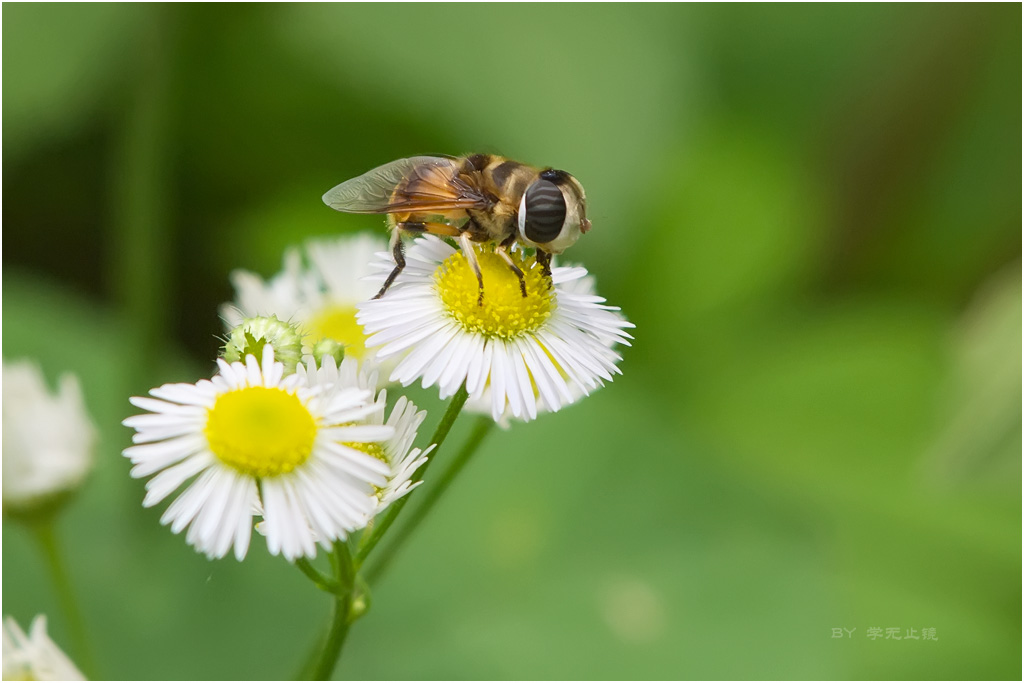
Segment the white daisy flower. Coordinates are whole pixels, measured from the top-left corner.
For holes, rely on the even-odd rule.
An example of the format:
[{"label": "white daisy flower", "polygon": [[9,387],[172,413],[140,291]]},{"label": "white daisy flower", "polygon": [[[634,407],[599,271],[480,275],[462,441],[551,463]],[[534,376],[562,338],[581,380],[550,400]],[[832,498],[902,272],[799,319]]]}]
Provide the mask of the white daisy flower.
[{"label": "white daisy flower", "polygon": [[322,339],[331,339],[345,346],[346,355],[363,361],[373,357],[366,349],[366,337],[356,318],[356,304],[373,296],[382,285],[384,277],[367,279],[372,273],[369,266],[376,253],[387,249],[384,239],[364,234],[358,234],[330,240],[310,241],[304,251],[312,266],[304,268],[299,250],[291,249],[285,255],[283,271],[266,282],[256,274],[242,270],[235,271],[231,277],[236,290],[236,303],[221,306],[221,314],[229,329],[237,326],[244,318],[275,315],[281,320],[296,324],[303,330],[307,354]]},{"label": "white daisy flower", "polygon": [[[536,262],[515,251],[510,256],[523,271],[528,296],[522,297],[518,278],[494,250],[486,247],[476,253],[484,281],[483,305],[478,302],[478,281],[462,252],[430,235],[418,238],[407,255],[407,265],[384,298],[361,303],[358,319],[369,335],[368,343],[381,359],[399,359],[390,380],[408,385],[420,378],[424,387],[438,385],[442,399],[452,395],[464,384],[470,396],[477,399],[489,392],[492,416],[498,421],[507,411],[516,418],[534,419],[540,408],[554,411],[574,401],[578,391],[585,395],[618,374],[616,344],[629,344],[628,322],[602,299],[572,284],[588,275],[582,267],[554,267],[549,282]],[[395,263],[382,255],[374,265],[378,272],[390,272]]]},{"label": "white daisy flower", "polygon": [[[355,443],[347,444],[387,464],[390,470],[387,483],[375,491],[377,506],[373,514],[378,514],[394,501],[403,496],[421,483],[410,481],[415,473],[425,462],[434,445],[429,446],[425,451],[412,447],[419,427],[426,417],[426,411],[418,411],[416,405],[403,396],[399,398],[385,422],[387,391],[381,389],[374,401],[374,411],[364,419],[364,424],[391,426],[394,430],[394,435],[385,441],[377,443]],[[329,385],[339,383],[344,386],[354,386],[372,391],[378,386],[377,368],[360,363],[353,358],[346,357],[338,367],[331,358],[327,357],[319,369],[309,360],[306,367],[299,366],[297,372],[306,376],[308,383],[312,386],[323,384]]]},{"label": "white daisy flower", "polygon": [[2,483],[3,505],[6,510],[26,512],[78,487],[93,465],[93,453],[97,432],[86,411],[79,382],[74,375],[66,374],[61,377],[57,394],[50,393],[39,367],[29,361],[5,362],[3,366],[2,449]]},{"label": "white daisy flower", "polygon": [[86,680],[84,676],[73,663],[48,636],[45,615],[37,615],[31,624],[29,634],[25,633],[12,617],[4,618],[2,641],[2,676],[4,680],[34,680],[39,681]]},{"label": "white daisy flower", "polygon": [[220,373],[211,380],[201,380],[195,384],[166,384],[149,392],[155,398],[135,397],[130,402],[150,413],[127,418],[124,424],[135,429],[134,444],[123,452],[133,462],[132,477],[154,477],[146,483],[145,507],[157,504],[188,481],[192,480],[160,518],[176,534],[188,528],[185,540],[212,559],[222,557],[233,547],[236,558],[243,559],[248,549],[255,513],[263,516],[269,552],[291,559],[316,556],[316,541],[327,548],[334,540],[344,540],[349,532],[363,527],[376,506],[375,489],[387,485],[391,467],[355,447],[391,439],[396,431],[388,425],[360,424],[378,409],[367,390],[335,384],[307,385],[299,373],[284,377],[284,366],[274,360],[272,347],[265,346],[261,364],[250,354],[244,364],[218,360]]}]

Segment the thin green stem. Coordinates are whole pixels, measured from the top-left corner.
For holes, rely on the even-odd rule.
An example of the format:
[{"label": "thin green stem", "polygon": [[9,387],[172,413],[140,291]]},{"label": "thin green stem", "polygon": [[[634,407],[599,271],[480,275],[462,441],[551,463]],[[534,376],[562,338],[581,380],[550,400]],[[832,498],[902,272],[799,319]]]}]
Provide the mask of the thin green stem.
[{"label": "thin green stem", "polygon": [[306,558],[297,558],[294,565],[304,574],[320,589],[330,593],[335,594],[339,592],[339,586],[336,581],[326,576],[315,568]]},{"label": "thin green stem", "polygon": [[36,538],[41,547],[57,593],[59,603],[65,617],[74,646],[78,663],[83,670],[89,674],[95,676],[95,661],[90,647],[85,623],[78,605],[65,564],[60,551],[52,518],[33,525]]},{"label": "thin green stem", "polygon": [[[295,564],[322,589],[326,586],[333,588],[335,597],[331,625],[322,646],[300,671],[301,677],[309,676],[315,680],[327,680],[331,675],[340,656],[351,623],[364,613],[368,605],[369,597],[365,583],[358,578],[357,571],[362,562],[373,549],[398,515],[409,497],[405,496],[394,503],[381,522],[366,530],[359,543],[357,556],[353,558],[346,542],[336,542],[330,558],[336,581],[331,581],[305,561],[299,561]],[[416,473],[421,477],[436,456],[468,398],[468,393],[463,385],[453,397],[435,431],[431,441],[435,446],[431,456]],[[358,592],[356,588],[357,580],[360,586]]]},{"label": "thin green stem", "polygon": [[350,615],[355,577],[353,561],[346,542],[337,540],[334,545],[334,554],[337,560],[338,573],[337,580],[341,588],[335,596],[332,623],[321,653],[312,672],[314,680],[328,680],[333,672],[341,653],[351,623]]},{"label": "thin green stem", "polygon": [[420,525],[442,495],[461,472],[494,426],[496,422],[489,416],[484,415],[478,418],[469,437],[458,453],[438,479],[428,487],[414,509],[408,521],[396,531],[393,538],[381,552],[375,561],[364,574],[368,583],[373,583],[383,574],[397,552],[407,539]]},{"label": "thin green stem", "polygon": [[[415,475],[422,479],[428,468],[437,457],[438,452],[461,411],[469,395],[464,384],[456,393],[449,404],[433,435],[430,443],[434,444],[434,449],[427,461],[419,469]],[[401,512],[412,494],[407,494],[392,504],[390,509],[382,521],[360,540],[356,558],[355,566],[359,568]]]},{"label": "thin green stem", "polygon": [[357,566],[361,566],[365,559],[374,549],[379,542],[384,533],[388,530],[401,508],[397,505],[402,502],[408,497],[408,493],[406,496],[395,503],[385,514],[378,524],[376,524],[372,531],[361,539],[358,549],[356,558]]}]

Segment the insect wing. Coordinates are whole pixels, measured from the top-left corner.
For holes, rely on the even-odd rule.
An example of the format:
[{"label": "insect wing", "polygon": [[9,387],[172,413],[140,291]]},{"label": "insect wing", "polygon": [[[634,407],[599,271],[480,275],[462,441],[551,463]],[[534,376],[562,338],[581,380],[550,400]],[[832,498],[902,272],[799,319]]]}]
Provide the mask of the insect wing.
[{"label": "insect wing", "polygon": [[460,165],[457,160],[440,157],[421,156],[402,159],[386,164],[336,186],[323,196],[323,202],[337,210],[350,213],[386,213],[457,210],[486,207],[488,203],[483,194],[458,174]]}]

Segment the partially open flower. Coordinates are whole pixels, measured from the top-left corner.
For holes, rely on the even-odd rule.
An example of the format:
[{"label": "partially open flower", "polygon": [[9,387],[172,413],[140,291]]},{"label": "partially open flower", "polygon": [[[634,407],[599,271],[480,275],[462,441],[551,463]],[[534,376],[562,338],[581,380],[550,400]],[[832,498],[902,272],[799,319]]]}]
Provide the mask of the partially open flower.
[{"label": "partially open flower", "polygon": [[[412,447],[417,435],[417,430],[425,418],[427,411],[418,411],[416,405],[403,396],[399,397],[385,421],[387,390],[381,390],[374,399],[374,410],[364,419],[363,424],[378,425],[385,424],[395,430],[392,437],[379,443],[347,444],[386,463],[390,469],[385,486],[376,488],[377,505],[373,515],[378,514],[394,501],[406,494],[422,482],[411,482],[415,473],[425,462],[434,445],[429,446],[425,451]],[[371,366],[362,366],[354,358],[347,358],[337,367],[329,357],[319,368],[311,363],[297,369],[300,374],[305,375],[310,386],[340,384],[344,386],[355,386],[373,391],[377,385],[377,369]]]},{"label": "partially open flower", "polygon": [[2,642],[2,675],[4,680],[42,681],[87,680],[72,662],[48,636],[46,626],[46,617],[38,614],[33,621],[28,634],[24,632],[14,619],[10,617],[4,618]]},{"label": "partially open flower", "polygon": [[82,394],[77,378],[69,373],[61,377],[57,394],[50,394],[38,365],[27,361],[8,363],[3,362],[3,506],[5,511],[24,515],[44,510],[78,487],[92,467],[96,430],[86,412]]},{"label": "partially open flower", "polygon": [[305,253],[312,265],[304,266],[301,252],[294,248],[285,255],[284,270],[267,281],[250,272],[239,269],[231,275],[236,291],[236,303],[222,306],[221,313],[229,327],[237,326],[244,317],[275,315],[280,319],[298,326],[302,330],[305,354],[323,355],[324,340],[329,340],[344,347],[344,355],[364,361],[370,357],[365,344],[366,336],[356,318],[356,305],[376,293],[384,279],[366,281],[372,272],[368,267],[375,253],[387,249],[383,239],[361,234],[329,240],[312,241],[306,245]]},{"label": "partially open flower", "polygon": [[[399,359],[390,379],[408,385],[420,378],[424,387],[439,385],[441,398],[453,395],[464,383],[472,400],[489,394],[492,417],[497,421],[507,412],[520,419],[533,419],[540,409],[555,411],[611,380],[620,358],[613,346],[630,342],[625,330],[633,325],[593,293],[576,291],[572,283],[588,275],[581,267],[555,267],[549,279],[535,259],[513,252],[511,258],[524,273],[525,297],[515,272],[494,251],[485,247],[476,254],[483,276],[483,298],[480,302],[478,281],[464,254],[433,236],[419,237],[407,256],[407,265],[385,297],[361,304],[358,318],[370,336],[368,343],[381,359]],[[393,262],[381,258],[376,267],[382,272],[393,269]]]},{"label": "partially open flower", "polygon": [[394,427],[363,423],[377,409],[368,390],[336,384],[307,385],[302,374],[284,375],[284,365],[275,361],[272,347],[265,346],[261,364],[250,354],[243,364],[219,360],[220,373],[211,380],[201,380],[195,384],[167,384],[149,392],[155,398],[135,397],[130,402],[150,413],[127,418],[124,424],[135,429],[134,445],[123,452],[133,462],[132,477],[154,477],[148,481],[144,507],[157,504],[188,481],[192,480],[160,518],[176,534],[188,528],[186,540],[209,557],[222,557],[232,548],[240,561],[248,550],[256,510],[262,514],[269,551],[292,560],[301,556],[315,557],[317,541],[326,547],[364,525],[377,506],[375,490],[388,484],[391,467],[365,451],[395,435]]}]

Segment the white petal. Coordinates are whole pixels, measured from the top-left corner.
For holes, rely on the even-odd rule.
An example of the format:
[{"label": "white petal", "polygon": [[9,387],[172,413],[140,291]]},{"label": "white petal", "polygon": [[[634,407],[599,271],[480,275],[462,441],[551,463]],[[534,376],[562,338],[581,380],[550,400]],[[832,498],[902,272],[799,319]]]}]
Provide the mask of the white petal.
[{"label": "white petal", "polygon": [[213,457],[208,451],[202,451],[162,471],[146,483],[147,494],[143,502],[143,507],[150,507],[158,503],[180,487],[186,481],[210,466],[213,462]]}]

